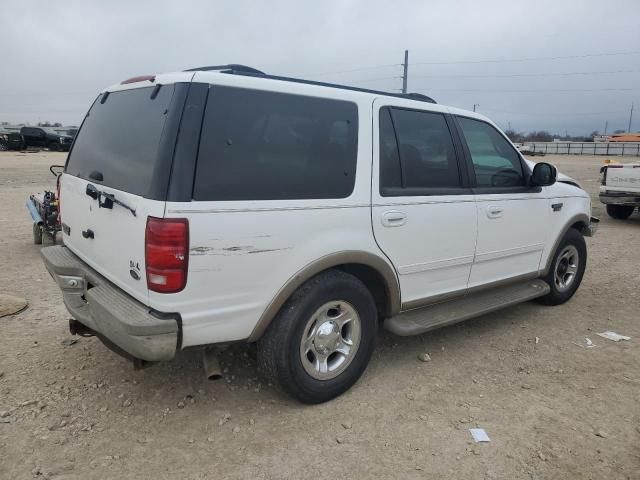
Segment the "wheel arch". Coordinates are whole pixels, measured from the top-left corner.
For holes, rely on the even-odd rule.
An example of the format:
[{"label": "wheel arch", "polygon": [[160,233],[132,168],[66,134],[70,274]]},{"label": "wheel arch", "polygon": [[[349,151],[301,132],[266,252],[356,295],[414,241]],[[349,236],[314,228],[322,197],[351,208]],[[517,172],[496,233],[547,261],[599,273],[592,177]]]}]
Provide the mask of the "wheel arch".
[{"label": "wheel arch", "polygon": [[542,272],[542,276],[546,276],[550,270],[554,255],[560,243],[568,231],[573,228],[584,234],[585,229],[588,229],[590,222],[590,217],[585,214],[577,214],[570,218],[566,223],[555,240],[552,249],[551,249],[544,268]]},{"label": "wheel arch", "polygon": [[369,252],[359,251],[343,251],[327,255],[308,264],[292,276],[279,290],[262,314],[248,339],[249,342],[258,341],[282,307],[295,291],[307,281],[316,275],[330,269],[339,269],[360,279],[370,291],[374,297],[379,313],[384,316],[389,316],[400,312],[400,289],[398,279],[395,271],[391,265],[381,257]]}]

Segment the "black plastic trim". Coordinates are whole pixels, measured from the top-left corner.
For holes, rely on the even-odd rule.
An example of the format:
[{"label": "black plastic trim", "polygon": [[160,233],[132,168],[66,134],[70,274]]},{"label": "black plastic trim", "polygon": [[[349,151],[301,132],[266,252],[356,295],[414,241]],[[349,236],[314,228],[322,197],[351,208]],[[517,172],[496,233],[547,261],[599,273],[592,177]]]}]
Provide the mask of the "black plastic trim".
[{"label": "black plastic trim", "polygon": [[191,83],[186,98],[177,137],[175,150],[172,150],[173,158],[169,184],[166,199],[173,202],[191,202],[193,195],[193,187],[195,179],[196,164],[204,112],[210,87],[209,83]]},{"label": "black plastic trim", "polygon": [[174,84],[174,88],[173,95],[166,114],[167,116],[158,148],[158,158],[154,170],[148,193],[145,197],[154,200],[166,200],[176,144],[176,140],[180,126],[186,97],[190,87],[190,83],[186,82],[179,82]]}]

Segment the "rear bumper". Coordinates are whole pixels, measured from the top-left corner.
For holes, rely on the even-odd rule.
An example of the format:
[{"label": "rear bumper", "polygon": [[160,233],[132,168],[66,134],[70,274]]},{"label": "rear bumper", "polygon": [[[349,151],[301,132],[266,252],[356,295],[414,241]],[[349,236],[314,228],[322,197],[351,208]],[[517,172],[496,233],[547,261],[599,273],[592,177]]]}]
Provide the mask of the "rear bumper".
[{"label": "rear bumper", "polygon": [[607,191],[599,193],[599,198],[602,204],[606,204],[623,205],[627,205],[640,206],[640,194],[638,193],[617,192],[613,191]]},{"label": "rear bumper", "polygon": [[90,267],[64,246],[54,246],[41,249],[41,253],[46,267],[62,291],[64,303],[71,315],[82,324],[118,347],[132,357],[148,361],[161,361],[173,358],[178,347],[180,324],[180,314],[166,314],[153,311],[118,288]]}]

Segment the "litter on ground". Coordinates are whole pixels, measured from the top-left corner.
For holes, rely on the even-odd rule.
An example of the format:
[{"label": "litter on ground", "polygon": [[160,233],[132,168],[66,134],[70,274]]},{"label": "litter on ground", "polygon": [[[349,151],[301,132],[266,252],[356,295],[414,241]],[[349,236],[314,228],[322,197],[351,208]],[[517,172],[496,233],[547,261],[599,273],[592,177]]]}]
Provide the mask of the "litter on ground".
[{"label": "litter on ground", "polygon": [[592,348],[596,346],[591,340],[591,339],[585,337],[584,340],[583,344],[579,344],[574,342],[571,342],[578,346],[584,348]]},{"label": "litter on ground", "polygon": [[487,434],[485,430],[481,428],[473,428],[469,430],[473,438],[476,443],[483,442],[490,442],[490,439]]},{"label": "litter on ground", "polygon": [[631,337],[623,335],[610,331],[606,331],[601,333],[596,334],[602,337],[613,341],[616,342],[623,340],[629,340],[632,338]]}]

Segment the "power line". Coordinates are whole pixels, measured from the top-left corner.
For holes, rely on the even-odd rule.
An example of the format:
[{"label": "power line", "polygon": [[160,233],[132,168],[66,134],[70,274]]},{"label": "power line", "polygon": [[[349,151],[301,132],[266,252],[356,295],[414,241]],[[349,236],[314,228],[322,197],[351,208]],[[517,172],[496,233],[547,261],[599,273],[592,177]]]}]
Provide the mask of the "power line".
[{"label": "power line", "polygon": [[443,89],[435,88],[414,90],[417,92],[430,92],[434,91],[445,92],[456,92],[501,93],[535,93],[558,92],[587,92],[610,91],[635,91],[640,90],[640,86],[636,88],[612,88],[590,89],[530,89],[518,90],[496,89]]},{"label": "power line", "polygon": [[381,65],[367,66],[353,69],[337,71],[317,73],[313,74],[307,74],[310,76],[324,76],[338,74],[348,73],[361,71],[377,69],[384,68],[401,66],[401,64],[384,64],[386,65]]},{"label": "power line", "polygon": [[412,75],[416,78],[500,78],[523,77],[534,77],[557,76],[589,75],[611,74],[628,73],[640,73],[640,70],[617,70],[613,71],[605,71],[583,72],[573,72],[551,73],[533,73],[511,74],[500,74],[478,75]]},{"label": "power line", "polygon": [[438,62],[414,62],[413,65],[441,65],[464,64],[496,63],[503,63],[550,60],[556,60],[580,58],[585,58],[609,56],[632,55],[636,55],[640,54],[640,51],[633,51],[629,52],[618,52],[594,54],[572,55],[563,56],[541,57],[511,58],[513,59],[495,59],[473,60]]}]

